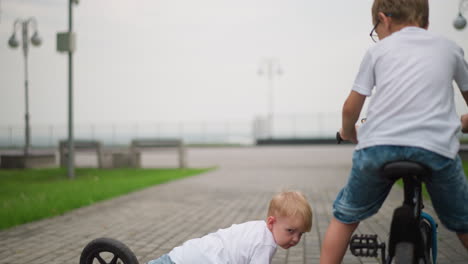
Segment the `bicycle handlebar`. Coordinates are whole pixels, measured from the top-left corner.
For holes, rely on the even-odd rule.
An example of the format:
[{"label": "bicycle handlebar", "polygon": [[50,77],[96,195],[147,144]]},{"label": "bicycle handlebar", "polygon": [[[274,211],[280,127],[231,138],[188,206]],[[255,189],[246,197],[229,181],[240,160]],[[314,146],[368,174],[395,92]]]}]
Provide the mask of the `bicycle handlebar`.
[{"label": "bicycle handlebar", "polygon": [[336,134],[337,145],[338,144],[342,144],[340,143],[344,141],[341,136],[339,130]]}]

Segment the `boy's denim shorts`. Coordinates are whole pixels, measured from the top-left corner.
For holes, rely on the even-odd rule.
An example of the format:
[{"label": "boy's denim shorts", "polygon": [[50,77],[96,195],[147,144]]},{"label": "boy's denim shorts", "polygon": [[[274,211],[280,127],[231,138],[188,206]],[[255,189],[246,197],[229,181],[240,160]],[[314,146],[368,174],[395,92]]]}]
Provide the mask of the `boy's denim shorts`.
[{"label": "boy's denim shorts", "polygon": [[157,259],[149,261],[147,264],[175,264],[170,258],[167,254],[166,254],[162,256]]},{"label": "boy's denim shorts", "polygon": [[359,222],[377,213],[392,188],[393,182],[379,175],[379,170],[383,164],[391,161],[404,160],[410,160],[424,164],[432,169],[432,175],[424,180],[432,201],[433,206],[440,220],[448,229],[458,233],[468,233],[468,185],[459,156],[457,155],[455,159],[451,159],[421,148],[414,147],[382,145],[356,150],[353,155],[353,165],[346,185],[338,194],[333,206],[334,217],[341,222],[349,224]]}]

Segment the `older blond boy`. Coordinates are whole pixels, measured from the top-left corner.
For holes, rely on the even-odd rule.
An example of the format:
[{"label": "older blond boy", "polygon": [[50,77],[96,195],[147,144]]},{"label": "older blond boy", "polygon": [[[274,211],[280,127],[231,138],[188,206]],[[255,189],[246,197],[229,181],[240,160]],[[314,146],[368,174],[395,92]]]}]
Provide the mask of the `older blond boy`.
[{"label": "older blond boy", "polygon": [[167,254],[157,259],[151,261],[147,264],[186,264],[190,263],[219,264],[226,263],[247,264],[251,263],[260,264],[270,264],[278,246],[287,249],[296,245],[300,240],[304,232],[309,232],[312,224],[312,210],[305,196],[301,193],[297,191],[284,191],[274,196],[270,202],[266,220],[254,221],[247,222],[240,224],[235,224],[228,228],[219,230],[203,237],[189,240],[182,245],[173,249]]}]

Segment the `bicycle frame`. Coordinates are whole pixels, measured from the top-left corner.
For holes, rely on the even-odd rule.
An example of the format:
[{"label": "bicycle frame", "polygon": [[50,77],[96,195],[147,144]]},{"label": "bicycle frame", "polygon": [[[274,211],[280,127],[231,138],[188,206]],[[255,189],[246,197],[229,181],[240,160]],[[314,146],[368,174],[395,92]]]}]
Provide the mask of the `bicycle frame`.
[{"label": "bicycle frame", "polygon": [[[404,189],[404,198],[402,206],[395,209],[392,219],[390,234],[388,252],[388,258],[385,254],[386,244],[378,242],[377,235],[353,235],[350,241],[350,249],[354,256],[369,257],[378,257],[378,251],[381,250],[381,255],[382,263],[390,264],[395,257],[397,244],[402,243],[409,243],[415,247],[410,249],[414,255],[413,263],[422,258],[426,264],[436,264],[437,256],[437,225],[433,218],[421,210],[424,208],[422,196],[422,186],[423,178],[431,175],[431,170],[422,164],[411,161],[400,160],[387,163],[382,166],[381,170],[380,177],[385,177],[396,182],[400,177],[403,181]],[[342,141],[342,139],[338,131],[336,138],[339,145]]]},{"label": "bicycle frame", "polygon": [[413,255],[413,262],[423,259],[425,263],[431,263],[435,264],[437,256],[436,252],[437,248],[436,231],[437,225],[430,215],[423,212],[422,185],[422,179],[430,175],[431,171],[423,165],[409,161],[396,161],[385,164],[382,168],[380,177],[386,177],[391,180],[395,181],[402,178],[404,186],[404,198],[402,206],[395,209],[392,219],[390,234],[388,252],[388,257],[385,256],[385,243],[377,243],[377,235],[354,235],[350,242],[350,249],[354,256],[369,257],[377,257],[380,248],[382,263],[389,264],[398,255],[397,248],[400,243],[405,243],[413,246],[406,249]]},{"label": "bicycle frame", "polygon": [[431,172],[428,168],[421,164],[408,161],[398,161],[385,164],[382,168],[382,176],[396,181],[401,177],[404,185],[404,198],[403,205],[396,209],[393,215],[389,241],[389,259],[386,263],[390,263],[396,253],[396,245],[401,242],[408,242],[415,246],[414,253],[414,257],[418,259],[425,258],[425,262],[429,262],[429,252],[426,251],[432,246],[427,244],[433,235],[426,233],[426,223],[423,223],[422,210],[424,206],[422,196],[422,178],[430,176]]}]

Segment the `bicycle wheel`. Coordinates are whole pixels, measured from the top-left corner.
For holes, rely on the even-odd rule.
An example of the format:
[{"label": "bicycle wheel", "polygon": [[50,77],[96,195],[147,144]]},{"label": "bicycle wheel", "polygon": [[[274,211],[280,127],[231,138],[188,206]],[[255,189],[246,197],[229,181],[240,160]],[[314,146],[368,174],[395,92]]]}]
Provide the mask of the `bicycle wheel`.
[{"label": "bicycle wheel", "polygon": [[423,253],[422,260],[418,261],[421,263],[427,264],[431,264],[432,262],[432,254],[431,256],[432,250],[432,228],[430,223],[425,219],[424,219],[420,222],[421,238],[423,247],[422,249]]},{"label": "bicycle wheel", "polygon": [[81,254],[80,259],[80,264],[115,264],[119,263],[126,264],[139,264],[137,259],[134,254],[126,245],[119,241],[113,239],[107,238],[99,238],[92,241],[86,245]]},{"label": "bicycle wheel", "polygon": [[395,250],[394,263],[397,264],[414,264],[414,246],[412,243],[408,242],[400,242],[396,244]]}]

